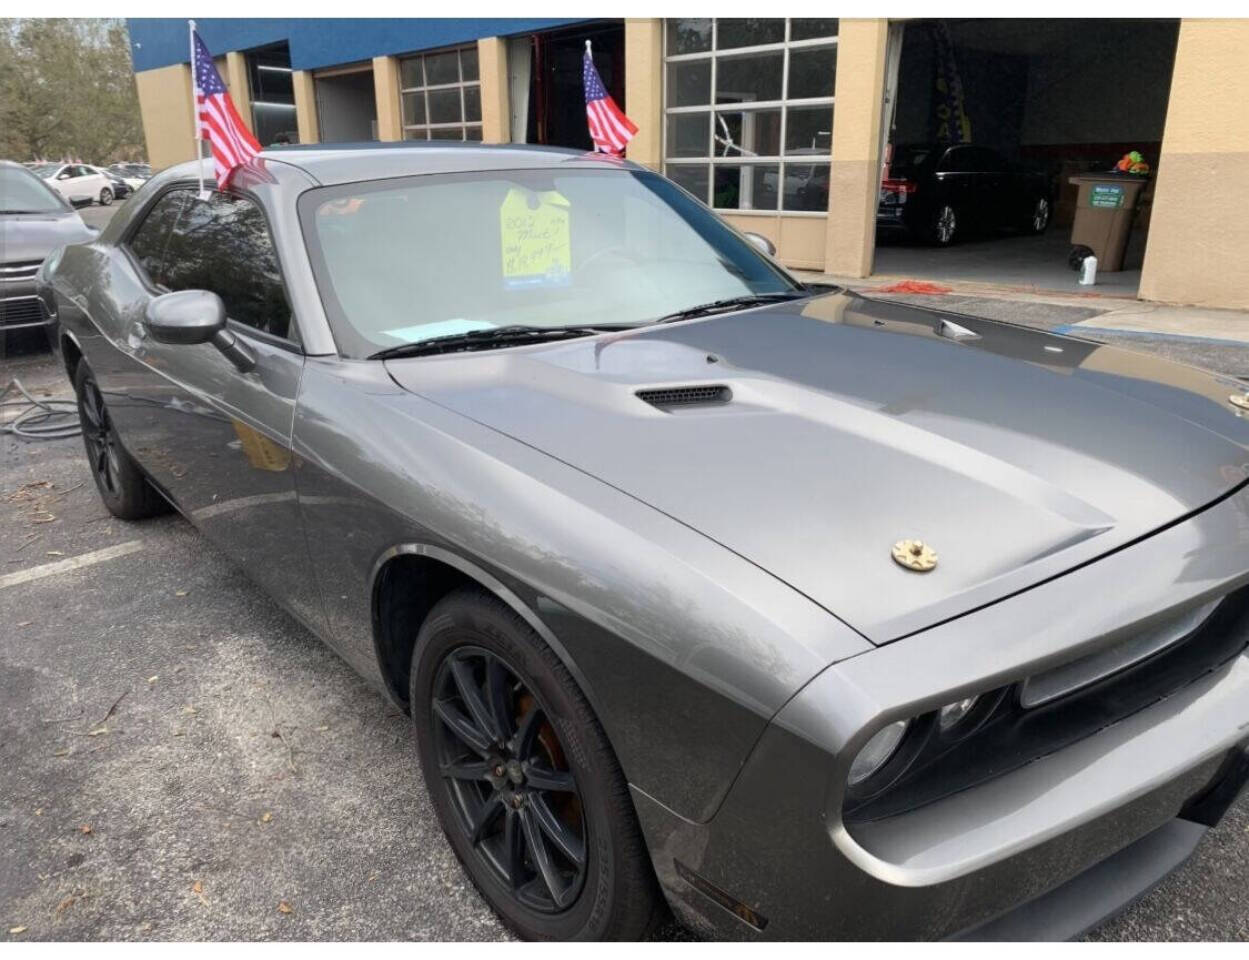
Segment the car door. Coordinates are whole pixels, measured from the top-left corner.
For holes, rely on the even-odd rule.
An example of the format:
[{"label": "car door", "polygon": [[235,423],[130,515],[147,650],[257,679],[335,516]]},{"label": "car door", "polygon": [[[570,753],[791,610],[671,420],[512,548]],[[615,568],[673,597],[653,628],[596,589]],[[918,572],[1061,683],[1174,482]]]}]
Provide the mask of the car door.
[{"label": "car door", "polygon": [[77,186],[74,165],[64,165],[48,180],[54,188],[67,200],[72,202],[78,199],[75,192]]},{"label": "car door", "polygon": [[97,168],[87,166],[83,168],[86,174],[84,178],[84,191],[90,199],[94,200],[98,199],[102,190],[107,187],[111,187],[111,182],[107,176]]},{"label": "car door", "polygon": [[974,154],[974,164],[978,172],[978,205],[983,212],[982,217],[984,223],[989,226],[999,227],[1014,221],[1018,204],[1016,185],[1006,160],[994,149],[983,147],[972,147]]},{"label": "car door", "polygon": [[302,525],[297,509],[291,439],[294,412],[304,361],[297,325],[291,312],[268,222],[258,201],[240,194],[215,192],[205,201],[190,186],[163,193],[127,244],[134,268],[146,278],[147,302],[164,292],[208,289],[223,299],[230,329],[256,361],[252,369],[241,371],[212,344],[181,345],[160,343],[148,334],[138,313],[127,332],[128,347],[144,374],[134,377],[120,426],[129,451],[201,531],[308,624],[321,627],[320,602],[312,585]]},{"label": "car door", "polygon": [[91,171],[83,165],[71,165],[66,169],[71,173],[67,182],[72,200],[80,202],[93,199],[94,195],[91,192],[93,181]]},{"label": "car door", "polygon": [[938,165],[935,177],[940,187],[941,201],[952,205],[958,213],[961,222],[970,223],[975,220],[973,172],[970,165],[970,155],[966,146],[954,146],[947,150]]}]

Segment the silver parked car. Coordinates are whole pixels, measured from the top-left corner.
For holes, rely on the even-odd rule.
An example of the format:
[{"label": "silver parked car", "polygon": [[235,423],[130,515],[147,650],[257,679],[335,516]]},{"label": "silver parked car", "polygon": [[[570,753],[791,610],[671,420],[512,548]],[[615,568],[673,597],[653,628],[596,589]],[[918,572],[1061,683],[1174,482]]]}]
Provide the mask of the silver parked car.
[{"label": "silver parked car", "polygon": [[408,144],[281,149],[237,171],[230,191],[199,199],[194,163],[161,172],[94,242],[71,247],[44,268],[40,285],[79,398],[87,452],[102,497],[116,516],[134,520],[172,505],[413,719],[425,781],[450,843],[487,901],[525,938],[642,937],[669,905],[707,935],[752,938],[1067,937],[1098,923],[1184,860],[1246,780],[1249,727],[1249,433],[1244,386],[1181,365],[1019,327],[805,288],[678,186],[634,165],[553,149]]},{"label": "silver parked car", "polygon": [[13,331],[46,328],[50,322],[41,310],[35,291],[35,275],[47,255],[65,244],[82,242],[95,237],[95,232],[85,224],[71,205],[37,176],[17,163],[0,160],[0,338]]}]

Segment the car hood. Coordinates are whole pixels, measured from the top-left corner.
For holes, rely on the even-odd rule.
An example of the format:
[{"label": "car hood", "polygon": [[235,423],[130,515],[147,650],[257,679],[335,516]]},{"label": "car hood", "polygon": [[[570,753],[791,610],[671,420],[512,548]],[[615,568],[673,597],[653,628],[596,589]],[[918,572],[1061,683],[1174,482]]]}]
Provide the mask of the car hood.
[{"label": "car hood", "polygon": [[65,244],[83,242],[93,239],[95,235],[76,212],[61,212],[34,214],[13,214],[0,216],[0,262],[17,262],[42,260],[55,249]]},{"label": "car hood", "polygon": [[[1221,498],[1245,478],[1249,427],[1228,400],[1236,382],[1154,357],[993,321],[955,316],[840,293],[700,320],[533,347],[390,361],[389,368],[398,384],[591,474],[724,545],[819,603],[875,643],[889,641],[992,602],[1129,543]],[[732,398],[713,404],[657,407],[637,397],[640,389],[725,385]],[[920,538],[939,554],[936,569],[919,574],[894,563],[890,549],[902,538]]]}]

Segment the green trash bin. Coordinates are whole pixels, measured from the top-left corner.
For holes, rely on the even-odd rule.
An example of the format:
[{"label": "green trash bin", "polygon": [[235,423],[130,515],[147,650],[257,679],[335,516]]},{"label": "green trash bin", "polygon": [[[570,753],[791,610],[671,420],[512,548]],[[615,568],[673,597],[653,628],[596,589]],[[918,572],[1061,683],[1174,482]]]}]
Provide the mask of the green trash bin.
[{"label": "green trash bin", "polygon": [[1087,246],[1092,249],[1098,261],[1098,272],[1113,272],[1120,271],[1140,192],[1149,179],[1144,175],[1112,173],[1101,174],[1089,173],[1070,177],[1068,182],[1079,187],[1071,236],[1071,244]]}]

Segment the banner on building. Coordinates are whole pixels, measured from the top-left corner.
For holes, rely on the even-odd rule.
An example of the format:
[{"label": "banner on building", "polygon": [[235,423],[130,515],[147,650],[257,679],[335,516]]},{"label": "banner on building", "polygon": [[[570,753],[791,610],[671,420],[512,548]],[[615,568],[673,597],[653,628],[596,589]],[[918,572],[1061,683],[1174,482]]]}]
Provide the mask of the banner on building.
[{"label": "banner on building", "polygon": [[966,111],[964,91],[954,54],[954,47],[945,21],[935,21],[930,27],[935,53],[935,80],[936,88],[935,109],[936,125],[935,138],[938,142],[951,143],[970,143],[972,139],[971,121]]}]

